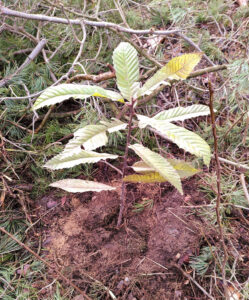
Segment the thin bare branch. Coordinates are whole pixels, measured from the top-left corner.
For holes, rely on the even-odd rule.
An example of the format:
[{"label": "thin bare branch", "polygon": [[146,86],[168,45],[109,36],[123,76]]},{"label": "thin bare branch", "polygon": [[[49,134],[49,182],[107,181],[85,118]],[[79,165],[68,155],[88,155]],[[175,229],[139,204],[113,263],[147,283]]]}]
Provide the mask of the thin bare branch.
[{"label": "thin bare branch", "polygon": [[5,85],[11,80],[14,79],[12,78],[18,74],[35,59],[42,50],[46,44],[47,43],[46,39],[42,39],[37,45],[31,53],[24,62],[14,73],[0,81],[0,87],[4,86]]},{"label": "thin bare branch", "polygon": [[173,264],[176,268],[182,272],[182,274],[195,284],[209,299],[214,300],[216,299],[206,291],[194,278],[183,270],[179,265],[175,264]]},{"label": "thin bare branch", "polygon": [[[69,20],[72,25],[76,25],[80,26],[82,21],[78,19],[74,19],[68,20],[64,18],[56,17],[52,17],[44,15],[38,14],[30,14],[13,10],[3,6],[0,6],[0,15],[3,15],[15,17],[26,19],[35,20],[44,22],[46,21],[56,23],[65,24],[69,24]],[[128,33],[133,34],[143,35],[147,34],[162,35],[168,35],[177,33],[180,30],[155,30],[151,29],[143,30],[135,30],[130,28],[126,28],[111,22],[101,22],[88,20],[84,20],[84,24],[90,26],[102,27],[107,28],[113,28],[119,31]]]},{"label": "thin bare branch", "polygon": [[[188,37],[182,33],[178,32],[177,35],[183,39],[197,50],[197,51],[202,52],[201,48]],[[209,58],[206,54],[203,54],[203,56],[212,66],[216,66],[215,65]]]},{"label": "thin bare branch", "polygon": [[249,193],[247,189],[247,185],[246,183],[244,174],[242,173],[240,176],[240,178],[243,189],[245,196],[248,202],[248,206],[249,204]]},{"label": "thin bare branch", "polygon": [[223,163],[224,163],[234,166],[239,169],[249,170],[249,167],[246,165],[234,162],[223,158],[219,157],[219,161]]},{"label": "thin bare branch", "polygon": [[80,74],[76,75],[71,78],[67,80],[67,83],[71,83],[77,81],[86,80],[91,81],[95,83],[96,83],[110,79],[115,78],[116,76],[114,72],[109,71],[97,75],[87,74]]},{"label": "thin bare branch", "polygon": [[154,58],[148,54],[146,50],[141,49],[141,47],[137,46],[132,40],[128,38],[123,34],[121,32],[114,28],[109,28],[118,35],[119,35],[122,40],[127,42],[131,44],[138,52],[139,53],[143,56],[149,60],[156,66],[159,68],[163,66],[163,65]]}]

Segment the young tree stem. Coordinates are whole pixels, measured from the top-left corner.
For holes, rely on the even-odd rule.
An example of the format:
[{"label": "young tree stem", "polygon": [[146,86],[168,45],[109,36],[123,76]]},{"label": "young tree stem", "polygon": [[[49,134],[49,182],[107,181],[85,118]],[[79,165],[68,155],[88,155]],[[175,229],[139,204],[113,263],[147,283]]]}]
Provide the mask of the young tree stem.
[{"label": "young tree stem", "polygon": [[225,299],[229,299],[229,295],[227,286],[226,275],[226,270],[225,270],[228,257],[224,236],[221,220],[220,213],[221,191],[221,168],[219,159],[218,154],[218,141],[215,122],[215,115],[213,105],[214,92],[213,89],[211,82],[209,80],[209,89],[210,99],[209,103],[211,119],[213,136],[214,138],[214,154],[216,163],[217,185],[217,189],[216,210],[216,214],[219,231],[220,239],[221,241],[224,254],[224,257],[221,268],[223,283],[224,290],[225,294]]},{"label": "young tree stem", "polygon": [[[130,143],[132,126],[132,121],[134,114],[134,105],[136,101],[134,100],[133,99],[129,107],[129,116],[128,131],[127,135],[125,151],[123,163],[122,176],[122,180],[126,174],[127,167],[127,163],[128,153]],[[126,184],[123,180],[122,182],[121,194],[120,201],[120,209],[118,219],[117,226],[118,228],[121,224],[123,215],[126,205]]]}]

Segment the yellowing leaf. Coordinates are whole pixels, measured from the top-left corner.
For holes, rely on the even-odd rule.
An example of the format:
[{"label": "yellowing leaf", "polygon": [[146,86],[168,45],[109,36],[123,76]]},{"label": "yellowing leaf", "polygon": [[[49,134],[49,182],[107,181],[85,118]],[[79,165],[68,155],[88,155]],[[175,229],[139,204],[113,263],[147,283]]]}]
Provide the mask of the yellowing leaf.
[{"label": "yellowing leaf", "polygon": [[182,194],[183,194],[183,192],[180,178],[177,172],[176,171],[168,161],[163,157],[157,153],[152,151],[149,149],[139,144],[135,144],[128,147],[134,150],[137,155],[148,165],[153,168],[162,176],[167,180]]},{"label": "yellowing leaf", "polygon": [[[172,159],[167,159],[167,160],[173,167],[177,172],[181,179],[190,177],[200,172],[201,170],[194,168],[191,163],[186,162],[182,160]],[[139,161],[135,163],[134,163],[132,167],[135,172],[142,174],[151,174],[155,173],[155,169],[154,169],[146,164],[144,161]],[[158,181],[161,182],[167,181],[165,180],[163,181]]]},{"label": "yellowing leaf", "polygon": [[139,89],[137,93],[137,97],[139,97],[145,95],[149,91],[151,92],[155,87],[156,86],[163,83],[166,79],[171,80],[175,79],[176,80],[183,80],[187,78],[198,63],[202,57],[202,53],[191,53],[189,54],[185,54],[181,56],[176,57],[171,60],[162,68],[154,74],[151,78],[147,80],[143,87]]},{"label": "yellowing leaf", "polygon": [[123,179],[123,181],[127,182],[140,183],[149,183],[162,182],[166,182],[167,180],[162,176],[158,173],[156,172],[152,172],[154,173],[148,173],[144,175],[140,175],[136,174],[125,176]]},{"label": "yellowing leaf", "polygon": [[165,73],[170,80],[174,79],[179,80],[186,79],[200,60],[203,54],[204,53],[189,53],[191,54],[186,54],[173,58],[166,66],[161,69],[161,71]]}]

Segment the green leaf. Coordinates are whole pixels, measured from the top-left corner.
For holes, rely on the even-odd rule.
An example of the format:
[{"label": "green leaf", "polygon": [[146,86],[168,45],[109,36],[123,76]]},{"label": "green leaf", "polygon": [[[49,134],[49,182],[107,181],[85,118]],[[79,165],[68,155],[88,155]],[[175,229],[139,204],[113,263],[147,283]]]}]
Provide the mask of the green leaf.
[{"label": "green leaf", "polygon": [[[181,179],[187,178],[192,176],[200,172],[200,170],[193,167],[191,163],[186,162],[182,160],[172,159],[167,159],[170,164],[172,165],[179,175]],[[139,161],[132,165],[133,170],[138,173],[145,174],[143,173],[153,174],[156,170],[147,165],[146,163],[142,161]]]},{"label": "green leaf", "polygon": [[69,141],[64,150],[62,153],[63,157],[70,156],[73,154],[79,153],[82,151],[81,147],[83,144],[84,150],[88,151],[93,150],[99,147],[106,145],[106,144],[108,140],[106,133],[107,128],[103,125],[88,125],[84,127],[77,130],[74,134],[74,138]]},{"label": "green leaf", "polygon": [[74,193],[79,193],[92,191],[97,192],[105,191],[110,190],[115,190],[115,188],[104,184],[92,181],[89,181],[77,179],[64,179],[50,184],[50,186],[60,188],[66,191]]},{"label": "green leaf", "polygon": [[128,124],[121,121],[115,118],[112,118],[113,121],[112,122],[106,121],[101,121],[99,122],[107,127],[107,131],[110,133],[116,132],[117,131],[124,130],[127,126]]},{"label": "green leaf", "polygon": [[35,103],[33,107],[34,110],[47,106],[62,102],[71,98],[80,99],[84,99],[93,96],[107,98],[116,101],[124,102],[123,97],[119,93],[112,91],[104,89],[98,86],[85,85],[67,84],[61,84],[61,85],[49,87],[39,96]]},{"label": "green leaf", "polygon": [[139,162],[135,162],[131,167],[135,172],[143,174],[144,173],[151,173],[155,171],[155,169],[146,164],[144,161],[137,161]]},{"label": "green leaf", "polygon": [[168,161],[163,157],[157,153],[152,151],[149,149],[139,144],[135,144],[128,147],[132,149],[133,149],[138,156],[148,165],[154,169],[174,186],[175,186],[180,193],[183,194],[182,186],[181,183],[180,178],[178,174]]},{"label": "green leaf", "polygon": [[196,117],[208,115],[210,114],[210,110],[208,106],[196,104],[197,105],[193,105],[186,107],[178,107],[162,111],[153,117],[153,119],[158,120],[162,120],[170,122],[177,121],[183,121],[187,119]]},{"label": "green leaf", "polygon": [[88,125],[84,127],[79,129],[74,133],[74,137],[68,142],[63,151],[62,154],[63,158],[82,152],[81,146],[83,146],[84,150],[88,151],[93,150],[99,147],[107,145],[108,140],[106,132],[113,132],[121,130],[126,128],[127,124],[120,121],[120,120],[115,119],[111,122],[105,121],[101,121],[102,125]]},{"label": "green leaf", "polygon": [[95,163],[101,160],[111,159],[115,159],[119,156],[106,153],[99,153],[91,151],[87,151],[81,150],[81,152],[76,154],[74,154],[71,156],[64,157],[63,153],[60,154],[56,156],[47,162],[44,166],[45,167],[53,170],[66,168],[70,168],[80,164],[87,163]]},{"label": "green leaf", "polygon": [[119,89],[124,98],[130,101],[135,93],[139,86],[138,79],[139,81],[139,68],[137,52],[135,48],[128,43],[122,41],[113,53],[113,60],[114,68],[116,73],[117,83]]},{"label": "green leaf", "polygon": [[[143,87],[139,89],[137,93],[137,98],[146,94],[150,94],[157,86],[163,83],[165,84],[165,79],[172,80],[182,80],[186,79],[200,60],[202,55],[202,53],[191,53],[189,54],[185,54],[181,56],[176,57],[171,60],[162,68],[155,73],[151,78],[147,80]],[[166,84],[168,84],[167,81]]]},{"label": "green leaf", "polygon": [[150,118],[144,116],[138,115],[139,121],[139,127],[142,128],[146,127],[148,125],[154,128],[167,138],[176,144],[181,148],[199,157],[203,158],[205,164],[208,166],[211,158],[211,153],[209,145],[199,136],[193,132],[181,127],[175,125],[166,121],[157,120]]}]

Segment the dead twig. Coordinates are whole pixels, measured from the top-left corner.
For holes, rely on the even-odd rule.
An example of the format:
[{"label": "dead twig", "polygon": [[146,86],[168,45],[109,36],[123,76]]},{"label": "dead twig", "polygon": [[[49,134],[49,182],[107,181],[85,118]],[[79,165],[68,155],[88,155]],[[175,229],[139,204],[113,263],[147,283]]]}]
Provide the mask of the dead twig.
[{"label": "dead twig", "polygon": [[[82,40],[80,42],[80,47],[78,53],[73,62],[68,72],[55,82],[53,85],[56,85],[62,81],[62,80],[67,79],[74,70],[74,68],[80,58],[82,54],[86,38],[86,30],[85,25],[83,21],[81,21],[82,34],[83,34]],[[37,133],[42,129],[49,117],[55,107],[55,105],[52,105],[45,116],[38,128],[35,131],[35,133]]]},{"label": "dead twig", "polygon": [[226,163],[236,167],[236,168],[240,169],[249,170],[249,167],[246,165],[234,162],[231,161],[220,157],[218,158],[220,162]]},{"label": "dead twig", "polygon": [[[202,52],[201,48],[196,44],[189,38],[185,35],[182,33],[178,32],[177,35],[183,39],[196,49],[197,51]],[[208,56],[204,53],[203,56],[212,66],[215,66],[215,64],[210,60]]]},{"label": "dead twig", "polygon": [[51,114],[55,107],[55,105],[52,105],[49,109],[46,114],[42,120],[42,121],[39,126],[35,129],[34,133],[37,134],[43,127],[49,118]]},{"label": "dead twig", "polygon": [[248,202],[248,206],[249,204],[249,193],[247,189],[245,178],[244,174],[243,173],[240,175],[240,179],[244,193],[246,198]]},{"label": "dead twig", "polygon": [[44,263],[47,267],[54,271],[64,280],[71,286],[81,294],[88,300],[93,300],[87,294],[78,287],[70,280],[66,277],[59,271],[57,270],[49,263],[36,253],[26,245],[19,240],[17,238],[7,231],[2,227],[0,227],[0,231],[7,235],[13,240],[26,250],[29,252],[39,260]]},{"label": "dead twig", "polygon": [[242,142],[245,147],[245,145],[247,136],[249,125],[249,112],[247,112],[246,125],[244,132],[244,134]]},{"label": "dead twig", "polygon": [[[12,26],[8,24],[4,23],[1,27],[1,31],[5,31],[6,30],[14,33],[25,37],[32,41],[33,43],[37,44],[38,42],[35,37],[24,30],[23,28],[19,27],[18,28],[14,26]],[[30,52],[34,51],[33,50],[33,48],[32,48]],[[0,8],[1,10],[1,5]]]},{"label": "dead twig", "polygon": [[47,43],[46,39],[42,39],[37,45],[31,53],[24,62],[14,73],[9,76],[5,78],[0,81],[0,87],[2,87],[4,86],[10,81],[18,74],[27,66],[33,61],[42,50],[46,44]]},{"label": "dead twig", "polygon": [[161,68],[163,65],[147,53],[148,52],[144,50],[140,47],[135,44],[132,40],[128,38],[123,34],[121,32],[114,28],[110,27],[110,31],[111,30],[119,36],[122,40],[127,42],[131,44],[138,52],[139,53],[143,56],[149,60],[156,66],[159,68]]},{"label": "dead twig", "polygon": [[242,118],[243,120],[244,115],[248,112],[245,112],[243,113],[242,114],[230,127],[229,129],[228,127],[228,129],[225,133],[222,138],[223,138],[224,141],[230,131],[239,123]]},{"label": "dead twig", "polygon": [[189,78],[194,78],[205,74],[219,71],[227,69],[228,66],[225,64],[221,65],[217,65],[210,67],[205,68],[191,73],[188,77]]},{"label": "dead twig", "polygon": [[177,268],[177,269],[181,271],[181,273],[196,285],[209,299],[215,300],[215,298],[206,291],[194,278],[183,270],[179,265],[175,264],[172,265]]},{"label": "dead twig", "polygon": [[209,94],[210,92],[209,98],[210,116],[211,114],[212,129],[214,141],[214,152],[216,164],[217,186],[217,191],[216,208],[215,206],[216,211],[217,223],[218,223],[220,239],[221,241],[224,254],[224,258],[222,264],[222,270],[221,268],[225,297],[227,299],[229,299],[229,295],[226,278],[226,270],[225,272],[226,265],[228,258],[227,250],[226,248],[223,230],[220,216],[220,212],[221,192],[221,168],[219,159],[218,154],[218,141],[215,122],[215,115],[213,106],[214,92],[212,86],[211,81],[209,81]]},{"label": "dead twig", "polygon": [[[68,20],[64,18],[56,17],[52,17],[44,15],[38,14],[30,14],[13,10],[3,6],[0,6],[0,14],[8,16],[17,17],[19,18],[35,20],[44,22],[46,21],[56,23],[65,24],[69,24],[69,20],[72,25],[81,25],[82,21],[78,19]],[[179,32],[179,30],[155,30],[151,29],[143,30],[135,30],[130,28],[126,28],[111,22],[101,22],[88,20],[84,19],[84,21],[85,25],[92,26],[108,28],[113,28],[121,32],[126,32],[126,33],[142,35],[149,34],[162,35],[166,35],[173,34]]]},{"label": "dead twig", "polygon": [[84,80],[93,81],[91,82],[97,83],[110,79],[114,78],[116,77],[115,72],[108,71],[97,75],[87,74],[80,74],[76,75],[71,78],[67,80],[67,83],[71,83],[75,81],[79,81]]}]

